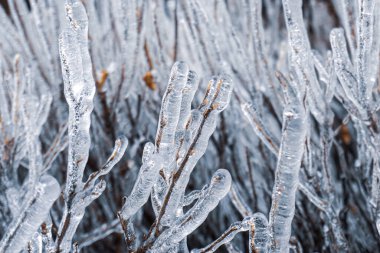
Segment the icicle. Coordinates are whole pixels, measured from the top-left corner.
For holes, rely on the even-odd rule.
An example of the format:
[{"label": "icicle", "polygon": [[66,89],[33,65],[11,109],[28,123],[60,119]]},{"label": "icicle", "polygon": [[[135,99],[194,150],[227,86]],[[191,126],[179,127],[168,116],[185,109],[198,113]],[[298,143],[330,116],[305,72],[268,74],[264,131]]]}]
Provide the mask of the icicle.
[{"label": "icicle", "polygon": [[58,197],[60,193],[60,188],[58,182],[51,176],[47,175],[43,175],[40,179],[36,187],[36,192],[32,199],[29,199],[27,204],[23,208],[19,215],[13,220],[7,232],[0,243],[0,252],[8,253],[15,253],[19,252],[26,247],[27,243],[32,237],[34,233],[49,214],[49,211],[54,202]]}]

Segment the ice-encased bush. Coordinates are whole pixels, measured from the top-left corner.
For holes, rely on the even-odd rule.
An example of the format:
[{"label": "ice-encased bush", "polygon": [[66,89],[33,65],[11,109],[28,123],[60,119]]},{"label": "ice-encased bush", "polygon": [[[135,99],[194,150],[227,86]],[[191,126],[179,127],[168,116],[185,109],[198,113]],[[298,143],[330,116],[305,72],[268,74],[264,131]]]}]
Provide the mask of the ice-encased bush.
[{"label": "ice-encased bush", "polygon": [[380,4],[378,0],[332,1],[271,0],[184,1],[178,0],[109,1],[91,0],[7,0],[0,10],[0,252],[289,252],[376,252],[380,246],[380,179],[379,90]]}]

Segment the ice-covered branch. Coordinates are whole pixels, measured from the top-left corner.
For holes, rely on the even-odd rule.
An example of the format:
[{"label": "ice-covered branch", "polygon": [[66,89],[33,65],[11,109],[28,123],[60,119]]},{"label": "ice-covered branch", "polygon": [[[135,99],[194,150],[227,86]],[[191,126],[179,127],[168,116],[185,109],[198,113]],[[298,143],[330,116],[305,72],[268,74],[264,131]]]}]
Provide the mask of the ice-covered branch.
[{"label": "ice-covered branch", "polygon": [[174,219],[176,210],[180,207],[180,202],[184,194],[191,173],[197,162],[203,155],[206,150],[209,138],[215,129],[216,123],[216,118],[219,113],[225,109],[228,104],[232,88],[230,77],[220,77],[211,80],[204,99],[202,103],[198,109],[192,111],[192,117],[187,129],[191,137],[179,148],[176,164],[177,168],[171,177],[171,181],[163,201],[162,207],[158,216],[156,226],[159,225],[162,218],[165,224],[171,223]]},{"label": "ice-covered branch", "polygon": [[84,7],[80,1],[69,1],[66,6],[68,26],[63,32],[60,37],[60,50],[63,76],[65,86],[64,88],[66,100],[69,106],[69,121],[68,132],[69,138],[68,167],[65,192],[65,209],[58,233],[56,244],[56,251],[68,252],[71,251],[73,236],[84,214],[86,207],[93,201],[101,195],[106,186],[105,181],[100,178],[107,174],[122,157],[127,147],[128,142],[126,138],[122,137],[116,141],[114,150],[110,157],[102,169],[97,172],[93,173],[85,183],[82,182],[84,170],[88,159],[90,146],[90,135],[89,130],[91,122],[90,117],[93,107],[93,100],[95,92],[95,83],[92,73],[92,63],[90,57],[88,46],[88,20]]},{"label": "ice-covered branch", "polygon": [[90,137],[89,133],[90,123],[90,116],[93,109],[93,99],[95,92],[95,82],[92,76],[92,65],[88,51],[87,18],[85,10],[82,4],[78,1],[74,1],[74,3],[66,5],[67,16],[69,24],[67,28],[61,34],[59,43],[61,56],[62,72],[64,79],[64,88],[66,100],[69,106],[69,146],[67,182],[65,192],[65,198],[69,205],[74,194],[83,177],[83,172],[88,159],[88,154],[90,146]]},{"label": "ice-covered branch", "polygon": [[14,253],[19,252],[27,247],[27,242],[32,239],[33,235],[41,224],[47,217],[51,207],[60,194],[60,188],[58,182],[51,176],[47,175],[43,175],[36,186],[35,194],[21,207],[21,211],[19,213],[14,219],[0,243],[0,252],[8,253]]},{"label": "ice-covered branch", "polygon": [[250,123],[256,134],[270,150],[273,153],[277,155],[279,151],[278,144],[279,142],[266,126],[264,126],[264,124],[258,115],[256,108],[253,105],[247,104],[243,105],[242,104],[242,109],[245,116],[248,120]]},{"label": "ice-covered branch", "polygon": [[170,248],[174,247],[189,234],[194,231],[197,227],[201,225],[208,215],[218,204],[221,199],[227,194],[230,189],[231,183],[231,177],[228,171],[223,169],[220,169],[214,173],[209,186],[205,187],[202,191],[202,195],[194,205],[187,213],[180,217],[176,221],[173,225],[159,236],[153,245],[152,250],[154,252],[167,252]]},{"label": "ice-covered branch", "polygon": [[371,55],[373,39],[374,29],[374,16],[375,4],[379,5],[379,2],[375,0],[362,0],[358,2],[360,11],[357,23],[358,30],[357,43],[358,47],[356,56],[357,60],[356,70],[358,83],[358,89],[359,101],[365,108],[369,108],[369,103],[372,97],[372,91],[374,83],[371,79],[371,67],[368,65],[372,64]]},{"label": "ice-covered branch", "polygon": [[111,155],[103,167],[98,171],[91,174],[86,182],[81,186],[79,191],[74,194],[71,204],[71,208],[68,212],[64,214],[56,243],[56,248],[68,253],[71,249],[71,242],[78,226],[85,212],[85,208],[101,195],[105,189],[107,183],[102,178],[111,171],[111,170],[120,160],[124,154],[128,144],[127,138],[123,136],[116,140],[114,149]]},{"label": "ice-covered branch", "polygon": [[354,70],[350,60],[345,41],[344,34],[342,29],[337,28],[331,31],[330,38],[332,48],[334,63],[335,71],[339,80],[348,99],[355,105],[357,109],[361,114],[365,114],[364,108],[360,102],[357,97],[358,93],[358,84]]},{"label": "ice-covered branch", "polygon": [[84,7],[80,2],[75,1],[72,3],[68,3],[66,7],[68,26],[61,35],[59,42],[63,77],[64,79],[64,91],[67,102],[69,106],[69,122],[68,131],[69,139],[68,166],[65,193],[65,208],[64,215],[59,230],[56,245],[57,251],[69,252],[71,249],[71,241],[81,217],[75,221],[76,225],[69,225],[74,223],[73,214],[73,201],[78,191],[82,186],[83,173],[88,159],[88,154],[90,146],[90,136],[89,132],[90,124],[90,117],[93,107],[93,99],[95,92],[95,83],[92,74],[92,67],[88,48],[87,29],[88,31],[87,16]]},{"label": "ice-covered branch", "polygon": [[[206,150],[208,141],[216,126],[217,115],[227,107],[229,101],[232,87],[230,79],[224,76],[212,79],[209,84],[205,97],[198,109],[191,110],[191,104],[197,88],[196,74],[184,62],[176,62],[172,69],[168,86],[163,98],[158,127],[155,146],[151,143],[146,144],[143,152],[142,165],[131,193],[127,198],[119,215],[126,239],[127,244],[132,244],[136,242],[130,238],[132,222],[132,218],[151,196],[153,207],[157,216],[156,221],[152,226],[144,243],[139,249],[144,251],[150,249],[163,251],[169,247],[175,247],[193,230],[201,224],[210,212],[227,192],[218,196],[213,196],[217,185],[223,181],[223,190],[229,189],[230,181],[230,176],[226,170],[220,170],[214,177],[212,187],[199,191],[195,191],[185,197],[185,190],[188,184],[190,176],[197,162],[203,155]],[[197,217],[199,206],[209,202],[203,216]],[[189,205],[197,199],[196,204],[183,216],[183,207]],[[182,235],[173,232],[174,226],[182,231],[186,226],[188,231]],[[164,240],[175,240],[171,246],[156,246],[162,244]],[[182,221],[187,217],[193,221]],[[185,240],[180,245],[186,246]],[[127,246],[133,251],[133,246]],[[180,236],[176,240],[174,236]]]},{"label": "ice-covered branch", "polygon": [[268,222],[265,216],[261,213],[257,213],[251,216],[247,216],[243,221],[234,223],[217,239],[211,243],[207,246],[201,249],[195,249],[190,252],[193,253],[209,253],[214,252],[221,246],[231,242],[238,233],[246,231],[249,231],[249,238],[250,236],[249,245],[249,253],[260,253],[267,252],[267,244],[269,236],[267,228]]},{"label": "ice-covered branch", "polygon": [[275,180],[272,196],[272,204],[269,217],[270,244],[269,245],[271,252],[287,252],[289,249],[289,241],[291,234],[291,224],[294,217],[296,196],[299,180],[299,172],[304,149],[304,144],[306,139],[307,117],[303,96],[294,83],[289,83],[284,88],[284,93],[286,105],[283,114],[283,122],[282,137],[276,171]]},{"label": "ice-covered branch", "polygon": [[288,32],[288,42],[290,47],[289,58],[290,67],[292,72],[293,70],[298,77],[297,86],[300,92],[302,93],[308,90],[307,95],[308,106],[309,106],[311,112],[318,122],[323,123],[323,111],[326,106],[322,96],[320,86],[317,80],[316,75],[312,62],[312,54],[309,40],[303,20],[302,9],[302,0],[283,0],[284,14]]},{"label": "ice-covered branch", "polygon": [[161,158],[155,154],[154,145],[151,143],[147,143],[144,148],[142,160],[143,160],[143,164],[140,169],[136,182],[130,194],[126,200],[122,208],[120,215],[123,220],[127,220],[131,218],[147,201],[150,195],[153,184],[156,182],[159,171],[162,165]]}]

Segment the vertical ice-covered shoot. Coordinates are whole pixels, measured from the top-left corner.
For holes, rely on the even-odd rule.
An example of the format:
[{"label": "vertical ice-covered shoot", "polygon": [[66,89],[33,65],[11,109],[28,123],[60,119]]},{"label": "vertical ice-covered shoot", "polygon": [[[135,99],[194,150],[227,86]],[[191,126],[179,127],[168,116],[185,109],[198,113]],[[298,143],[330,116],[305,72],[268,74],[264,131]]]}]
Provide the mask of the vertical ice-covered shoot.
[{"label": "vertical ice-covered shoot", "polygon": [[75,211],[73,208],[73,200],[77,191],[81,187],[83,174],[88,159],[90,144],[90,137],[89,130],[91,122],[90,117],[93,107],[93,99],[95,92],[95,82],[92,76],[92,66],[88,49],[88,19],[84,7],[80,1],[68,1],[66,5],[67,22],[67,26],[60,36],[59,41],[59,46],[64,84],[64,92],[66,100],[69,106],[69,123],[68,132],[69,138],[67,176],[66,180],[65,197],[65,208],[64,215],[59,229],[56,248],[68,253],[71,249],[71,242],[74,232],[74,228],[69,226]]},{"label": "vertical ice-covered shoot", "polygon": [[195,72],[190,70],[186,63],[182,62],[176,62],[173,66],[171,72],[168,85],[165,93],[163,97],[155,143],[157,151],[163,163],[162,169],[163,173],[157,180],[157,182],[152,192],[152,198],[155,202],[154,207],[156,213],[157,213],[162,201],[162,196],[165,194],[171,175],[175,169],[177,160],[180,153],[179,151],[184,143],[186,132],[185,128],[189,120],[189,116],[191,108],[191,102],[197,88],[197,80]]},{"label": "vertical ice-covered shoot", "polygon": [[93,100],[95,92],[95,82],[92,76],[92,65],[88,49],[88,22],[85,10],[80,1],[72,1],[74,2],[66,5],[67,17],[69,23],[68,26],[62,33],[59,40],[59,44],[64,82],[64,92],[66,100],[69,106],[69,146],[67,182],[65,193],[65,198],[69,200],[82,180],[84,168],[87,162],[90,145],[90,139],[89,130],[91,122],[90,117],[93,107]]},{"label": "vertical ice-covered shoot", "polygon": [[158,152],[163,159],[165,176],[168,178],[172,169],[173,164],[170,164],[173,160],[175,153],[175,135],[178,122],[181,111],[182,93],[187,81],[187,77],[189,73],[189,68],[185,62],[176,62],[172,68],[168,85],[162,100],[162,104],[160,114],[157,134],[156,139],[156,144],[157,154]]},{"label": "vertical ice-covered shoot", "polygon": [[[374,22],[374,17],[375,3],[379,4],[379,2],[375,0],[363,0],[359,2],[359,7],[360,11],[359,16],[357,23],[358,30],[357,43],[357,53],[356,57],[358,61],[357,60],[356,70],[358,82],[359,95],[359,99],[362,105],[368,110],[370,105],[368,104],[372,99],[372,90],[374,83],[370,80],[371,76],[371,66],[370,68],[372,54],[371,56],[374,30],[373,20]],[[378,62],[378,56],[377,59]]]},{"label": "vertical ice-covered shoot", "polygon": [[68,131],[69,139],[67,175],[65,192],[64,196],[65,200],[65,208],[59,229],[55,247],[58,252],[70,252],[72,247],[72,239],[88,205],[102,194],[106,186],[105,182],[101,177],[108,173],[113,167],[122,157],[129,143],[125,137],[121,137],[116,141],[114,150],[104,166],[97,172],[93,173],[84,184],[82,180],[85,167],[88,159],[91,141],[89,132],[91,121],[91,113],[93,109],[93,100],[95,92],[95,83],[92,73],[92,64],[88,47],[88,21],[86,12],[83,5],[79,0],[67,1],[66,8],[67,26],[62,33],[59,40],[59,46],[64,84],[64,92],[66,100],[69,106],[69,122]]},{"label": "vertical ice-covered shoot", "polygon": [[291,82],[287,82],[283,76],[279,75],[280,82],[284,85],[284,90],[285,106],[283,114],[283,123],[282,136],[276,171],[275,180],[272,196],[272,203],[269,218],[269,225],[270,241],[269,246],[270,252],[289,252],[289,242],[291,234],[291,226],[295,210],[296,193],[299,181],[299,172],[304,150],[304,143],[306,138],[307,122],[307,116],[303,97],[305,95],[301,93],[295,84]]},{"label": "vertical ice-covered shoot", "polygon": [[336,28],[331,31],[330,36],[330,40],[333,54],[334,64],[335,71],[338,78],[347,98],[356,108],[359,113],[358,117],[366,118],[366,112],[363,105],[359,99],[358,84],[354,70],[354,67],[351,62],[349,56],[344,35],[343,29],[339,28]]}]

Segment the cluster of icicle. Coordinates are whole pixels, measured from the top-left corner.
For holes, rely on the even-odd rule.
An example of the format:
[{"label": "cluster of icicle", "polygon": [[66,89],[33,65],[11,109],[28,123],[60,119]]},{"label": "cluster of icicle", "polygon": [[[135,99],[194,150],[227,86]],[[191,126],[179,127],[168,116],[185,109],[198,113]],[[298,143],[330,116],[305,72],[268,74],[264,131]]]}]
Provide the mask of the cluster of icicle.
[{"label": "cluster of icicle", "polygon": [[[309,1],[296,0],[198,1],[121,1],[69,0],[64,1],[8,0],[9,14],[0,7],[0,253],[37,252],[61,253],[78,252],[87,247],[118,234],[124,237],[124,250],[131,253],[153,252],[210,253],[224,247],[229,253],[311,251],[342,252],[377,249],[380,244],[380,99],[379,93],[380,0],[333,1],[328,8],[337,7],[337,22],[326,14],[311,17],[315,21],[307,25],[302,7]],[[325,22],[343,26],[329,30],[327,38],[313,41],[309,29],[315,37],[327,33],[319,27]],[[287,39],[279,30],[279,13],[284,15]],[[217,72],[205,88],[200,80]],[[322,10],[324,5],[315,0],[309,2],[318,10]],[[324,39],[328,45],[328,49],[321,49]],[[248,233],[246,242],[240,233]],[[202,234],[207,228],[212,235]],[[172,66],[168,82],[166,75]],[[197,248],[201,241],[205,247]]]}]

